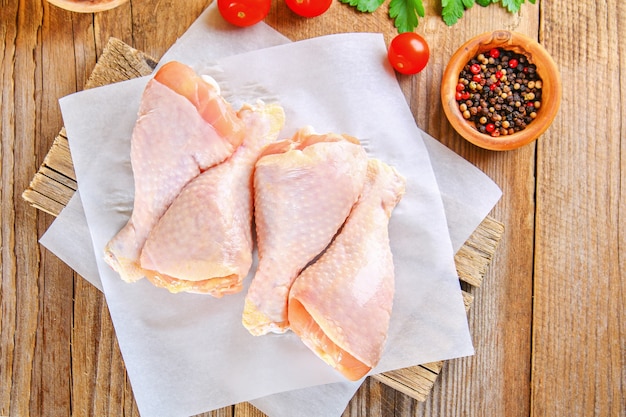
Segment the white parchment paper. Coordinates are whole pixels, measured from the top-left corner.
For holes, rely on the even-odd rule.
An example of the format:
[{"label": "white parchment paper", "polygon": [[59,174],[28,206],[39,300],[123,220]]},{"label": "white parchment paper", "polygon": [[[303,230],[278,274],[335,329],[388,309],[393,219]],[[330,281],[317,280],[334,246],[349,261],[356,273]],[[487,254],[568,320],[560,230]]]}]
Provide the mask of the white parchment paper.
[{"label": "white parchment paper", "polygon": [[[408,194],[394,213],[390,231],[397,268],[398,291],[387,352],[375,372],[471,354],[472,350],[452,258],[453,250],[437,181],[448,184],[443,197],[457,208],[465,201],[478,200],[480,205],[468,221],[453,221],[457,248],[498,200],[500,191],[474,168],[427,138],[428,150],[390,70],[384,63],[385,48],[380,35],[367,34],[326,37],[218,60],[202,58],[197,63],[185,61],[221,80],[226,92],[238,100],[279,99],[287,111],[289,124],[283,134],[287,136],[302,124],[312,124],[320,132],[328,130],[346,132],[364,139],[369,153],[394,165],[409,178]],[[145,415],[189,415],[241,401],[271,395],[254,403],[270,415],[339,416],[359,384],[342,383],[301,390],[307,386],[343,380],[290,335],[253,338],[241,327],[240,318],[243,295],[216,300],[201,296],[184,294],[172,295],[145,282],[125,284],[100,260],[103,246],[127,220],[132,204],[132,174],[128,160],[129,138],[145,79],[77,94],[62,100],[62,108],[99,270],[100,276],[140,410]],[[446,158],[445,166],[463,168],[460,181],[448,181],[445,173],[434,174],[428,151]],[[484,182],[480,195],[460,197],[456,184],[478,177]],[[324,398],[308,405],[303,398]],[[74,199],[70,206],[82,207]],[[313,70],[309,63],[316,56]]]}]

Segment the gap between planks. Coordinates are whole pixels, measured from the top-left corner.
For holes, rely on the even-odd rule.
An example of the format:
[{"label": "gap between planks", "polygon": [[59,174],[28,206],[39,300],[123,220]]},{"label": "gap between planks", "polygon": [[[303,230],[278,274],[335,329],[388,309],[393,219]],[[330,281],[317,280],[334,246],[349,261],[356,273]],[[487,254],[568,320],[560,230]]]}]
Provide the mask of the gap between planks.
[{"label": "gap between planks", "polygon": [[[34,207],[55,216],[65,207],[77,189],[77,185],[67,136],[64,127],[56,137],[40,168],[33,178],[28,188],[23,192],[22,197]],[[151,74],[158,62],[144,53],[133,48],[116,38],[110,38],[84,89],[92,88]],[[474,287],[479,287],[484,277],[504,230],[504,225],[488,216],[478,227],[455,256],[455,263],[460,280]],[[440,361],[387,372],[371,376],[377,380],[419,401],[424,401],[428,396],[445,362]],[[473,297],[470,293],[463,291],[463,297],[466,309],[469,310]]]}]

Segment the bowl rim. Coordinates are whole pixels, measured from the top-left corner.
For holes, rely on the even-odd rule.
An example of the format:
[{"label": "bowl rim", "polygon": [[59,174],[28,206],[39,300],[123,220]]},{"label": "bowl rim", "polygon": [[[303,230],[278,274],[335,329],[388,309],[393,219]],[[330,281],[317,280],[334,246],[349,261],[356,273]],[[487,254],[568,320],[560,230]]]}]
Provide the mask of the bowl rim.
[{"label": "bowl rim", "polygon": [[[441,98],[444,111],[450,123],[457,132],[468,141],[480,147],[491,150],[510,150],[518,148],[534,141],[547,130],[558,112],[561,100],[561,80],[557,65],[543,46],[533,39],[523,34],[506,30],[496,30],[478,35],[470,39],[460,46],[450,59],[444,71],[441,86]],[[542,80],[542,107],[537,118],[523,130],[510,135],[495,137],[478,132],[462,115],[454,96],[460,72],[468,61],[480,53],[485,52],[496,47],[524,54],[536,68]]]},{"label": "bowl rim", "polygon": [[50,3],[56,6],[73,12],[82,13],[92,13],[110,10],[123,4],[130,0],[101,0],[94,4],[90,1],[62,0],[46,0]]}]

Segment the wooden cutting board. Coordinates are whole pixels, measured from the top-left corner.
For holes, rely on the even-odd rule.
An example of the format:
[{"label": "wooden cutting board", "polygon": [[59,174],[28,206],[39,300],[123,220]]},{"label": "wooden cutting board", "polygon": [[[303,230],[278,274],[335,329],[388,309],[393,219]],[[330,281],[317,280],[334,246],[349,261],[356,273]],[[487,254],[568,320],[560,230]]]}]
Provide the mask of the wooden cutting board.
[{"label": "wooden cutting board", "polygon": [[[60,213],[77,189],[77,184],[66,133],[63,128],[54,141],[40,168],[33,178],[28,188],[23,193],[23,198],[36,208],[55,216]],[[488,216],[478,227],[455,256],[456,268],[464,288],[463,295],[467,311],[473,301],[472,290],[479,287],[491,261],[504,230],[504,225]],[[111,37],[85,86],[86,89],[126,80],[150,74],[157,65],[156,60],[115,38]],[[440,361],[383,373],[372,376],[385,384],[419,401],[425,401],[445,363]]]}]

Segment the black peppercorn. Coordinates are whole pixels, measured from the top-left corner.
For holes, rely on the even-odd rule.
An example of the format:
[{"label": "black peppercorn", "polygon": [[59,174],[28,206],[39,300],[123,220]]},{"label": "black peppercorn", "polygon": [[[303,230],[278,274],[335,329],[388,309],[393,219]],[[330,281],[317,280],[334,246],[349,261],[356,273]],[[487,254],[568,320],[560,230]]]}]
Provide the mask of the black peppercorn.
[{"label": "black peppercorn", "polygon": [[[523,129],[537,117],[537,113],[541,107],[541,97],[542,81],[536,71],[536,66],[528,61],[527,57],[522,54],[496,47],[497,52],[493,54],[479,54],[468,62],[459,75],[456,98],[464,118],[473,123],[480,132],[494,136],[509,135]],[[493,129],[487,129],[485,125],[493,125]]]}]

